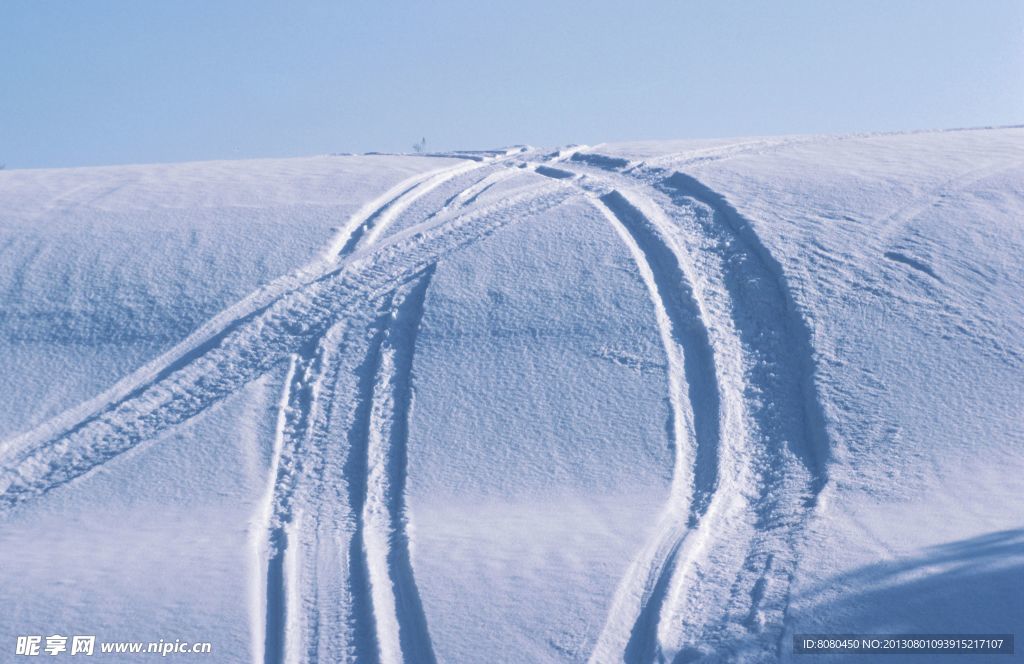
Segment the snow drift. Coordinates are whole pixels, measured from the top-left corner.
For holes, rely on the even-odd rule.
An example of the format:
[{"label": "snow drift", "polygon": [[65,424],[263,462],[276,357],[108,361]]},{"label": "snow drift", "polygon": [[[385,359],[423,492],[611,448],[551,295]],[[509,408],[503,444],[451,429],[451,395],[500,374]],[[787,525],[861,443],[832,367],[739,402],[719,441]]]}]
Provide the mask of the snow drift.
[{"label": "snow drift", "polygon": [[642,143],[403,156],[357,156],[1,173],[0,313],[0,583],[5,611],[0,640],[12,648],[18,634],[96,634],[99,641],[210,641],[216,662],[414,661],[790,661],[794,633],[1013,632],[1024,626],[1024,448],[1020,430],[1024,326],[1024,129],[1003,129],[898,134]]}]

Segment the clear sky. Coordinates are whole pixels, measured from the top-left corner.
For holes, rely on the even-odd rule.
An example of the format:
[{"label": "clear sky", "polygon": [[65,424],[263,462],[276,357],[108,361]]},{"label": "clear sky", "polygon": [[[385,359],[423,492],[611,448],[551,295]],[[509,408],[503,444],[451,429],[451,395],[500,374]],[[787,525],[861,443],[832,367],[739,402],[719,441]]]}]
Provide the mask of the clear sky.
[{"label": "clear sky", "polygon": [[318,154],[347,151],[406,151],[423,136],[429,149],[482,148],[522,143],[544,146],[621,140],[912,129],[1017,124],[1024,122],[1024,3],[1019,0],[671,1],[456,1],[66,0],[2,0],[0,12],[0,163],[17,168]]}]

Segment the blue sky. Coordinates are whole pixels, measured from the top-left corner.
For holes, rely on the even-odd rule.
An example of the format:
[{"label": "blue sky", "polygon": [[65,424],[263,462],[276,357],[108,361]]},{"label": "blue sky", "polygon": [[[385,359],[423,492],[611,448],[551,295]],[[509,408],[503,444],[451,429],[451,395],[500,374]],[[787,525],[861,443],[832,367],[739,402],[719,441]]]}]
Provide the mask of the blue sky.
[{"label": "blue sky", "polygon": [[0,9],[0,161],[9,167],[41,167],[317,154],[346,151],[406,151],[422,136],[430,149],[483,148],[519,143],[551,145],[637,139],[888,130],[1015,124],[1024,123],[1024,3],[1017,0],[815,1],[533,2],[381,2],[217,0],[3,0]]}]

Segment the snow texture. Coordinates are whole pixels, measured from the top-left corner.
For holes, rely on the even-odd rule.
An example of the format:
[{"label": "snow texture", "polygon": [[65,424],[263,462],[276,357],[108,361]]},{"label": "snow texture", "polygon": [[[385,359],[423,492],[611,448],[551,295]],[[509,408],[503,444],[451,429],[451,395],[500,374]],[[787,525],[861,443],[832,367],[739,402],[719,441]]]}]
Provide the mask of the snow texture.
[{"label": "snow texture", "polygon": [[1024,632],[1024,421],[1024,129],[639,143],[400,156],[377,155],[0,173],[0,437],[0,647],[10,654],[18,634],[96,634],[101,641],[210,641],[215,653],[175,661],[260,662],[789,662],[794,633]]}]

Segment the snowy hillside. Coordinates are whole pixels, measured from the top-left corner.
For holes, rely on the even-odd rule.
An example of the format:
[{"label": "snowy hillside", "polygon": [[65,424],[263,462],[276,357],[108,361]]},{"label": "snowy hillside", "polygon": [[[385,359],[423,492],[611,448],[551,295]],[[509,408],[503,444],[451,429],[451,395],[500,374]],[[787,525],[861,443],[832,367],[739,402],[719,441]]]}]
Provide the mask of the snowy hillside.
[{"label": "snowy hillside", "polygon": [[365,156],[0,172],[0,599],[0,648],[7,660],[19,635],[96,635],[98,641],[207,641],[214,655],[174,655],[176,662],[472,662],[837,661],[792,653],[797,633],[1024,633],[1024,128],[900,134],[641,143],[416,156]]}]

